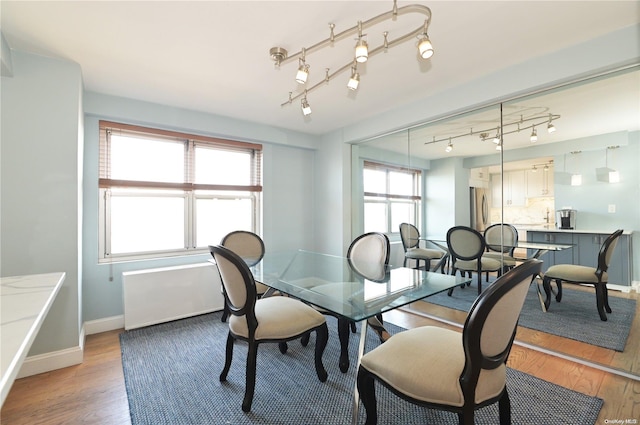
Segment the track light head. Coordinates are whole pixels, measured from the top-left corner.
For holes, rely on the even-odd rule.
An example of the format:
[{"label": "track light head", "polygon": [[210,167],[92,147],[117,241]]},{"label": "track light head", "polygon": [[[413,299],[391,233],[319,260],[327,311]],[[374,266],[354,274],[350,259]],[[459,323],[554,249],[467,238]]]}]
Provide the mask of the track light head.
[{"label": "track light head", "polygon": [[538,138],[537,133],[537,131],[534,126],[532,130],[532,132],[530,138],[531,143],[533,143],[537,142]]},{"label": "track light head", "polygon": [[308,102],[306,96],[302,98],[301,103],[302,112],[304,116],[306,116],[310,115],[312,111]]},{"label": "track light head", "polygon": [[350,90],[354,91],[358,89],[360,79],[359,74],[354,66],[352,69],[352,74],[348,82],[347,86]]},{"label": "track light head", "polygon": [[449,142],[445,149],[445,152],[449,153],[450,152],[453,150],[453,145],[450,140]]},{"label": "track light head", "polygon": [[556,131],[556,129],[554,125],[550,122],[549,122],[547,126],[547,129],[548,133],[552,133]]},{"label": "track light head", "polygon": [[423,38],[419,41],[418,46],[418,50],[421,58],[425,59],[429,59],[434,53],[433,47],[427,34],[424,34]]},{"label": "track light head", "polygon": [[356,44],[355,51],[355,60],[359,63],[363,63],[367,61],[368,57],[368,45],[366,41],[361,38],[359,38]]}]

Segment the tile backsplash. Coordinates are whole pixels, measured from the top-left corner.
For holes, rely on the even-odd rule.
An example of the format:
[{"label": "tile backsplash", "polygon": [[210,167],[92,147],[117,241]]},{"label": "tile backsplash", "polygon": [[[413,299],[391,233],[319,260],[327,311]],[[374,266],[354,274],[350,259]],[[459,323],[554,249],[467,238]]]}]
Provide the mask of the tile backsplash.
[{"label": "tile backsplash", "polygon": [[[527,198],[525,206],[518,207],[504,206],[504,222],[516,225],[537,225],[544,224],[555,225],[555,205],[553,197],[538,197],[534,198]],[[491,208],[490,213],[491,223],[497,223],[501,222],[501,208]]]}]

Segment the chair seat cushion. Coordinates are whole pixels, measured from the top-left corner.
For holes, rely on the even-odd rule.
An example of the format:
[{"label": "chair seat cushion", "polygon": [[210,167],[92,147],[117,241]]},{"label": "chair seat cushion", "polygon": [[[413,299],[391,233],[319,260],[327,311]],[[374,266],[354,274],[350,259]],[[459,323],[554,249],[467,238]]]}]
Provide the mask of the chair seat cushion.
[{"label": "chair seat cushion", "polygon": [[442,251],[434,249],[420,248],[408,248],[405,254],[406,257],[412,259],[439,259],[443,257],[445,253]]},{"label": "chair seat cushion", "polygon": [[[501,269],[501,264],[499,260],[488,258],[483,255],[481,259],[481,263],[482,271],[496,271]],[[456,269],[468,271],[477,271],[477,260],[455,260],[454,266]]]},{"label": "chair seat cushion", "polygon": [[[426,326],[397,333],[381,345],[364,355],[361,360],[361,366],[367,369],[396,390],[413,398],[426,402],[459,407],[463,405],[463,395],[459,382],[465,363],[461,332],[430,326]],[[493,370],[482,370],[480,376],[476,392],[476,404],[497,396],[502,392],[506,383],[506,368],[504,364]]]},{"label": "chair seat cushion", "polygon": [[[325,319],[323,315],[313,308],[299,300],[293,298],[281,296],[274,296],[257,300],[255,306],[255,313],[258,324],[255,336],[256,340],[281,339],[293,338],[324,323]],[[248,338],[248,328],[245,316],[232,316],[228,319],[231,332],[244,338]]]},{"label": "chair seat cushion", "polygon": [[510,267],[515,267],[516,263],[516,262],[515,258],[507,254],[503,254],[499,252],[487,252],[483,254],[483,258],[487,258],[492,259],[499,261],[504,261],[504,265]]},{"label": "chair seat cushion", "polygon": [[606,272],[602,274],[602,278],[599,282],[596,272],[596,268],[586,266],[569,264],[559,264],[550,267],[545,273],[545,276],[552,279],[559,279],[574,282],[579,282],[596,284],[601,282],[608,283],[608,277]]}]

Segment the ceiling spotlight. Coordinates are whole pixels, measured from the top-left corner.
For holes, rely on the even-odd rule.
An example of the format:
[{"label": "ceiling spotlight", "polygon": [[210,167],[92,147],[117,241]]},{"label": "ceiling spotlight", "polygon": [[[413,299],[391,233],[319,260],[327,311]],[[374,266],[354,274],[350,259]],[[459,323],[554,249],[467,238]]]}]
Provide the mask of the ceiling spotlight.
[{"label": "ceiling spotlight", "polygon": [[306,116],[310,115],[312,111],[311,110],[310,106],[305,95],[305,97],[302,98],[301,103],[302,112],[304,116]]},{"label": "ceiling spotlight", "polygon": [[497,144],[495,149],[498,151],[501,151],[502,149],[502,145],[503,144],[499,143]]},{"label": "ceiling spotlight", "polygon": [[453,146],[450,140],[449,142],[445,149],[445,152],[449,153],[450,152],[453,150]]},{"label": "ceiling spotlight", "polygon": [[552,133],[556,131],[556,129],[552,122],[552,118],[553,118],[552,114],[549,114],[549,123],[548,121],[547,129],[548,133]]},{"label": "ceiling spotlight", "polygon": [[418,49],[421,58],[425,59],[429,59],[434,53],[433,47],[431,42],[427,33],[428,21],[429,20],[425,20],[424,28],[423,33],[419,36]]},{"label": "ceiling spotlight", "polygon": [[538,138],[537,136],[537,132],[535,128],[534,126],[530,137],[531,144],[537,142]]},{"label": "ceiling spotlight", "polygon": [[544,172],[548,172],[549,171],[549,167],[548,164],[545,164],[544,168],[543,169]]},{"label": "ceiling spotlight", "polygon": [[535,172],[533,173],[537,172],[537,166],[535,165],[533,165],[532,172]]},{"label": "ceiling spotlight", "polygon": [[496,144],[500,144],[500,136],[499,129],[496,129],[496,134],[493,140],[493,143]]},{"label": "ceiling spotlight", "polygon": [[355,91],[358,87],[360,78],[356,67],[352,67],[352,73],[347,85],[347,87],[351,90]]},{"label": "ceiling spotlight", "polygon": [[301,57],[299,60],[299,67],[296,76],[296,81],[300,84],[305,84],[308,78],[309,72],[309,67],[310,66],[305,63],[305,50],[303,47]]},{"label": "ceiling spotlight", "polygon": [[366,41],[362,39],[363,34],[362,33],[362,23],[360,20],[358,23],[358,40],[356,44],[355,51],[355,60],[360,63],[366,62],[368,58],[368,45]]}]

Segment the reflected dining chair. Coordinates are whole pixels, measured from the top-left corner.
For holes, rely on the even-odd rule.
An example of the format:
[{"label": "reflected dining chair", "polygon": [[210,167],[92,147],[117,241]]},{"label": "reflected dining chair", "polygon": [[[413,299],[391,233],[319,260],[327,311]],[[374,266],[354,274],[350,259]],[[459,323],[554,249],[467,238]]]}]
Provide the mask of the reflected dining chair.
[{"label": "reflected dining chair", "polygon": [[559,264],[551,266],[544,274],[543,281],[543,286],[546,296],[545,305],[547,312],[550,306],[551,290],[551,281],[554,280],[557,286],[556,302],[560,302],[562,298],[562,281],[577,284],[586,284],[593,285],[595,289],[597,309],[601,320],[607,322],[607,313],[612,313],[608,300],[608,290],[607,286],[608,280],[608,270],[611,259],[619,238],[623,232],[623,229],[618,229],[607,237],[601,246],[597,260],[597,267],[569,264]]},{"label": "reflected dining chair", "polygon": [[[499,223],[488,226],[484,232],[484,237],[486,244],[486,251],[482,257],[495,259],[502,262],[502,273],[511,269],[516,266],[516,259],[513,255],[518,242],[518,234],[517,230],[513,225],[504,223]],[[485,280],[488,280],[488,272]]]},{"label": "reflected dining chair", "polygon": [[220,382],[226,381],[232,362],[234,344],[237,339],[248,343],[245,377],[245,393],[242,405],[242,411],[250,412],[255,388],[258,344],[268,342],[278,342],[282,353],[286,352],[286,341],[292,340],[314,331],[316,335],[315,356],[315,367],[317,376],[321,382],[326,382],[328,375],[321,360],[328,340],[328,329],[324,316],[313,308],[299,300],[289,297],[276,296],[257,299],[255,282],[249,267],[241,257],[224,246],[208,246],[218,269],[224,289],[225,300],[229,309],[229,330],[227,338],[225,364],[220,376]]},{"label": "reflected dining chair", "polygon": [[474,410],[498,402],[500,424],[511,424],[510,402],[506,382],[506,364],[515,335],[518,319],[527,294],[531,277],[540,271],[542,261],[533,259],[525,262],[500,277],[476,299],[469,311],[462,332],[433,326],[425,326],[397,333],[380,346],[367,353],[362,357],[357,376],[357,388],[366,411],[366,425],[377,425],[377,409],[375,380],[396,395],[416,405],[458,413],[459,424],[474,424]]},{"label": "reflected dining chair", "polygon": [[441,260],[446,254],[445,252],[437,249],[423,248],[419,246],[420,240],[420,234],[417,228],[413,225],[409,223],[401,223],[399,227],[401,239],[405,254],[404,264],[405,268],[407,264],[407,260],[413,260],[417,263],[415,268],[420,268],[420,261],[424,261],[426,271],[430,271],[431,267],[431,260]]},{"label": "reflected dining chair", "polygon": [[[486,247],[486,243],[483,235],[476,230],[466,226],[455,226],[448,230],[446,238],[449,254],[451,257],[451,274],[455,275],[459,269],[462,276],[466,274],[471,278],[473,272],[477,273],[478,294],[482,293],[482,273],[497,272],[499,277],[501,274],[501,262],[495,259],[484,257]],[[447,294],[452,295],[453,289],[450,289]]]},{"label": "reflected dining chair", "polygon": [[[261,261],[265,253],[265,246],[263,241],[260,236],[252,232],[241,230],[233,231],[224,236],[220,244],[232,251],[242,258],[249,267],[256,265]],[[256,293],[259,298],[268,290],[268,286],[256,281]],[[222,314],[221,321],[225,322],[229,314],[227,306],[225,301],[224,309]]]}]

